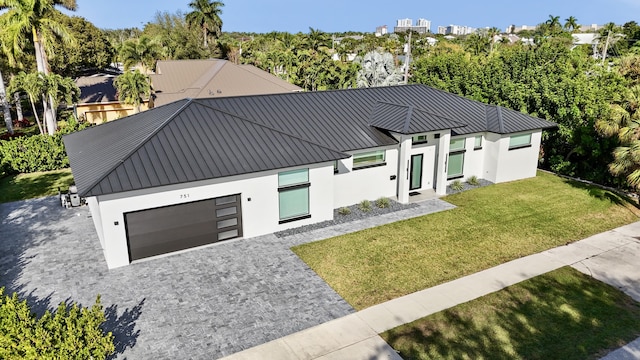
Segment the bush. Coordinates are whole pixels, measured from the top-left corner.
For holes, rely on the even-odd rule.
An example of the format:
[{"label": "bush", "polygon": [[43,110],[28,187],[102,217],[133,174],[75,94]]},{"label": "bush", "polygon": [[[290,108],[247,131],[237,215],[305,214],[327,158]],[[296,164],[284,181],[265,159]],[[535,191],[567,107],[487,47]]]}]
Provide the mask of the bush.
[{"label": "bush", "polygon": [[368,200],[362,200],[358,205],[359,209],[363,212],[368,212],[372,210],[372,206],[370,201]]},{"label": "bush", "polygon": [[343,207],[338,210],[338,213],[343,216],[349,215],[351,212],[351,210],[347,207]]},{"label": "bush", "polygon": [[20,137],[4,141],[0,141],[0,168],[5,170],[8,174],[15,173],[28,173],[40,171],[47,171],[63,169],[69,166],[69,162],[64,147],[62,140],[61,135],[57,134],[53,136],[43,135],[36,135],[28,137]]},{"label": "bush", "polygon": [[466,182],[470,185],[474,186],[478,186],[480,183],[476,175],[473,176],[469,177]]},{"label": "bush", "polygon": [[376,200],[376,206],[379,208],[387,208],[390,206],[390,202],[388,198],[382,197]]},{"label": "bush", "polygon": [[450,185],[451,189],[457,191],[465,190],[464,189],[464,184],[459,180],[454,180]]},{"label": "bush", "polygon": [[74,303],[70,306],[62,302],[54,313],[47,312],[38,319],[31,311],[25,300],[20,301],[16,293],[11,296],[4,295],[4,288],[0,288],[0,359],[104,359],[114,352],[113,336],[110,332],[105,334],[100,327],[105,320],[105,316],[98,296],[94,305],[90,308],[83,308]]}]

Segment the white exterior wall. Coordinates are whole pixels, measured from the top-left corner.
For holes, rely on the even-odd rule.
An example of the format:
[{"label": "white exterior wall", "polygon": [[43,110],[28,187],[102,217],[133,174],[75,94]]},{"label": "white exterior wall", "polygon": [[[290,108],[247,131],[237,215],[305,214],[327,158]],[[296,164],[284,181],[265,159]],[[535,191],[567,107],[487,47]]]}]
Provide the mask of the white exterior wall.
[{"label": "white exterior wall", "polygon": [[[314,165],[283,169],[224,178],[201,181],[101,196],[95,202],[98,206],[101,222],[96,228],[102,228],[104,237],[104,249],[108,267],[113,268],[128,265],[129,259],[124,217],[124,213],[141,210],[191,202],[235,194],[241,194],[243,238],[245,239],[286,229],[332,219],[334,206],[332,197],[326,195],[334,192],[333,171],[333,163],[323,163]],[[279,224],[278,172],[309,167],[309,190],[311,218]]]},{"label": "white exterior wall", "polygon": [[509,150],[509,142],[511,135],[516,135],[530,133],[526,132],[503,135],[499,142],[499,156],[497,160],[497,169],[495,181],[497,183],[522,179],[536,176],[541,140],[541,130],[532,132],[531,140],[531,146],[517,149]]},{"label": "white exterior wall", "polygon": [[96,229],[96,231],[100,241],[102,249],[105,248],[103,228],[102,219],[99,203],[97,197],[93,196],[95,197],[90,197],[86,199],[88,205],[90,209],[92,216],[92,220]]},{"label": "white exterior wall", "polygon": [[392,147],[378,148],[373,148],[362,151],[348,152],[352,154],[364,153],[379,150],[385,150],[385,165],[353,170],[353,157],[340,160],[338,166],[339,172],[333,175],[333,203],[335,208],[356,204],[363,200],[373,200],[383,197],[392,197],[396,196],[397,180],[391,180],[391,176],[397,176],[399,151],[397,146]]},{"label": "white exterior wall", "polygon": [[501,135],[493,133],[485,133],[485,143],[483,144],[484,160],[484,170],[483,174],[480,178],[496,183],[496,179],[498,168],[498,160],[500,157],[500,145]]}]

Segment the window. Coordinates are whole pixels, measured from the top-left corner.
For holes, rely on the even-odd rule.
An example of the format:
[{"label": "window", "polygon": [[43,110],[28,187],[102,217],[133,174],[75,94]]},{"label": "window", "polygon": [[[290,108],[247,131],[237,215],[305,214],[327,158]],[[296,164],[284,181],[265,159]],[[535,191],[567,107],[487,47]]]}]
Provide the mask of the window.
[{"label": "window", "polygon": [[477,150],[482,149],[482,135],[479,135],[475,137],[474,148],[474,150]]},{"label": "window", "polygon": [[412,144],[416,144],[427,143],[427,135],[417,135],[412,137]]},{"label": "window", "polygon": [[333,164],[333,168],[334,174],[340,173],[339,172],[338,160],[335,160]]},{"label": "window", "polygon": [[460,138],[462,139],[451,139],[450,144],[450,152],[456,151],[460,151],[460,150],[464,151],[465,147],[465,138]]},{"label": "window", "polygon": [[464,152],[460,152],[458,153],[450,153],[449,156],[448,161],[447,178],[450,179],[459,178],[463,176]]},{"label": "window", "polygon": [[308,169],[301,169],[278,173],[279,210],[280,223],[298,220],[310,217],[309,210],[309,182]]},{"label": "window", "polygon": [[447,168],[447,179],[451,179],[463,177],[464,158],[465,148],[465,138],[458,139],[451,139],[450,144],[450,152],[448,157]]},{"label": "window", "polygon": [[358,154],[353,155],[353,169],[365,168],[370,167],[377,166],[385,164],[385,150],[376,151]]},{"label": "window", "polygon": [[509,144],[509,150],[517,149],[521,148],[530,147],[531,145],[531,134],[523,134],[519,135],[514,135],[510,137]]}]

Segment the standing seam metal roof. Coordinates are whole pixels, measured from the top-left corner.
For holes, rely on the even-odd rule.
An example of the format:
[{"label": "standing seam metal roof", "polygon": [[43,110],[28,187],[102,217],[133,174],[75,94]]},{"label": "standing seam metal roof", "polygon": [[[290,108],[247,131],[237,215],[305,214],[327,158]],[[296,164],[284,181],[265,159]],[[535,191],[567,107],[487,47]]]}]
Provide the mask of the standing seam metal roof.
[{"label": "standing seam metal roof", "polygon": [[554,127],[553,123],[511,110],[474,101],[423,85],[405,85],[389,87],[215,98],[179,101],[128,117],[65,136],[64,140],[78,189],[82,195],[89,196],[261,171],[335,160],[350,156],[343,152],[398,144],[388,131],[412,134],[451,128],[454,136],[481,132],[512,133]]}]

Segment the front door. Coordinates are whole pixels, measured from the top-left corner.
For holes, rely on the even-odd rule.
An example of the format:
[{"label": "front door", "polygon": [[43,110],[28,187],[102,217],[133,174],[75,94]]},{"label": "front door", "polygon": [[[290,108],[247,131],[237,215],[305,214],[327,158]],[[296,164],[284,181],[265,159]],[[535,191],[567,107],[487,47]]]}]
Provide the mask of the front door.
[{"label": "front door", "polygon": [[410,190],[416,190],[422,188],[422,176],[423,170],[422,172],[423,160],[423,154],[418,154],[416,155],[412,155],[411,158],[410,184]]}]

